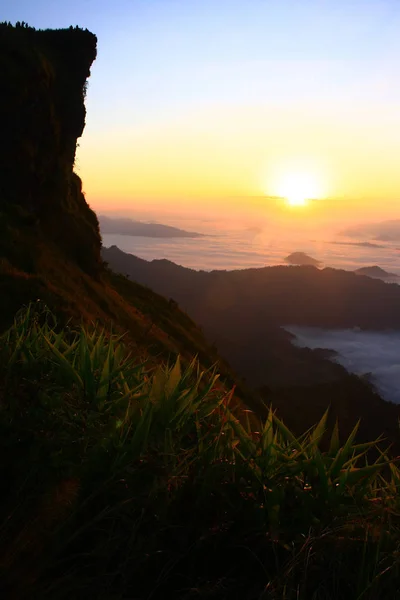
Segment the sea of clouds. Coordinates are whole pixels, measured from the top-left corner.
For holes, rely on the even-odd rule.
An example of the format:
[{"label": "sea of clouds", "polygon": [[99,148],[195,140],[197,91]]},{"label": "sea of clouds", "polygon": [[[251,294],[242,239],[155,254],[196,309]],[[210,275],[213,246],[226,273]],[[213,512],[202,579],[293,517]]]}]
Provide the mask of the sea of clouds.
[{"label": "sea of clouds", "polygon": [[302,347],[331,349],[337,352],[335,360],[342,365],[349,371],[358,375],[371,374],[372,381],[377,390],[384,399],[400,404],[400,331],[386,332],[368,332],[348,329],[340,330],[327,330],[311,327],[287,326],[286,329],[296,336],[295,344]]},{"label": "sea of clouds", "polygon": [[167,223],[187,230],[203,233],[206,237],[192,238],[155,238],[114,234],[102,234],[104,246],[116,245],[122,250],[147,260],[165,258],[183,266],[200,270],[257,268],[269,265],[285,264],[285,257],[294,252],[304,252],[321,262],[323,266],[352,270],[366,266],[377,265],[386,270],[400,275],[399,251],[396,244],[386,244],[367,246],[354,245],[354,240],[347,244],[344,240],[325,240],[309,239],[303,232],[288,234],[281,230],[272,227],[263,229],[239,227],[232,229],[220,227],[219,222],[201,223],[194,221],[172,222]]},{"label": "sea of clouds", "polygon": [[[238,269],[280,264],[285,264],[284,257],[295,251],[304,251],[331,267],[350,270],[366,266],[377,265],[400,276],[399,250],[396,244],[362,246],[335,241],[308,240],[302,235],[286,238],[272,228],[267,229],[239,227],[231,230],[228,226],[221,229],[221,223],[190,221],[172,221],[167,224],[205,233],[206,237],[194,238],[178,238],[162,239],[111,234],[102,235],[105,247],[115,244],[122,250],[136,255],[147,260],[166,258],[184,266],[196,269]],[[383,398],[400,404],[400,331],[390,333],[347,330],[330,331],[321,329],[294,326],[286,328],[297,336],[297,343],[301,346],[332,349],[338,353],[335,359],[349,371],[361,375],[370,373],[374,384]]]}]

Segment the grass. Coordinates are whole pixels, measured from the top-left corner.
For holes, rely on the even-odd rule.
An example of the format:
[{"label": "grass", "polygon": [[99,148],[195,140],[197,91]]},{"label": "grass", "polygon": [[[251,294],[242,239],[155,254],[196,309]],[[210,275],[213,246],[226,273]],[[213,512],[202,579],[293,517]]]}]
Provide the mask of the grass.
[{"label": "grass", "polygon": [[378,460],[369,462],[369,450],[379,448],[379,440],[355,444],[356,426],[347,440],[341,441],[336,426],[325,452],[320,448],[325,435],[327,413],[313,429],[296,438],[271,409],[265,422],[234,404],[234,392],[221,384],[214,369],[202,370],[196,360],[182,366],[179,356],[169,364],[155,367],[137,356],[125,337],[99,327],[60,325],[54,315],[40,302],[23,309],[1,340],[0,418],[1,478],[7,484],[0,498],[0,572],[4,597],[50,599],[84,598],[157,600],[162,598],[329,599],[375,600],[400,597],[400,502],[399,497],[400,471],[388,452],[380,450]]}]

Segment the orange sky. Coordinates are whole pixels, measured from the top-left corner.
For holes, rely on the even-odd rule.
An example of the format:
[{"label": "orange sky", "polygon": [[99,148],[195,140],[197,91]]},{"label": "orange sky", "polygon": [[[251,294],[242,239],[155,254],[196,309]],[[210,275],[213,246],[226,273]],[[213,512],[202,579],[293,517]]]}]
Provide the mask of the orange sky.
[{"label": "orange sky", "polygon": [[[194,214],[213,212],[239,218],[273,217],[288,222],[336,223],[397,217],[400,195],[400,78],[397,70],[400,59],[400,4],[390,1],[315,3],[310,1],[232,2],[200,2],[170,3],[115,0],[115,11],[110,13],[103,2],[98,12],[89,12],[87,25],[99,35],[99,51],[90,79],[87,100],[87,125],[77,153],[77,169],[81,176],[89,204],[97,211],[118,209],[184,212]],[[272,202],[265,196],[280,195],[297,171],[297,180],[311,181],[312,196],[317,189],[320,202],[294,209],[281,202]]]},{"label": "orange sky", "polygon": [[[2,19],[26,21],[39,28],[56,28],[79,24],[98,35],[98,56],[92,69],[87,98],[87,125],[78,150],[76,167],[81,176],[89,204],[97,211],[115,209],[197,214],[213,213],[234,218],[274,219],[295,225],[308,222],[326,224],[397,217],[400,197],[400,4],[398,0],[337,0],[333,1],[297,0],[170,0],[71,0],[67,4],[45,0],[14,0],[5,5]],[[314,179],[319,183],[310,187],[320,190],[320,202],[294,209],[269,200],[264,196],[281,194],[280,189],[292,189],[294,182]]]},{"label": "orange sky", "polygon": [[312,214],[321,214],[322,209],[336,218],[348,220],[367,218],[392,216],[396,214],[400,189],[400,137],[394,123],[399,111],[392,109],[392,121],[387,114],[377,114],[365,108],[345,114],[336,108],[333,118],[323,114],[322,108],[309,106],[298,109],[250,106],[235,110],[213,109],[192,112],[164,122],[146,123],[121,130],[86,133],[82,139],[77,161],[89,202],[96,208],[130,207],[154,204],[160,207],[176,207],[189,212],[208,208],[223,213],[227,208],[257,210],[271,210],[271,203],[263,199],[264,195],[280,195],[275,182],[280,177],[290,177],[295,170],[317,181],[322,197],[318,207],[313,204]]}]

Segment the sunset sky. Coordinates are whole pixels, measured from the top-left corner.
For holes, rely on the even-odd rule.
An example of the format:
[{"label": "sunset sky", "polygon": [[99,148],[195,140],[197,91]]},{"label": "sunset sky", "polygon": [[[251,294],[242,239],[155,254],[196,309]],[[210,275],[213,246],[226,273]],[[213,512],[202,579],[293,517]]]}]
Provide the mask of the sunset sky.
[{"label": "sunset sky", "polygon": [[[65,3],[52,0],[13,0],[2,7],[1,18],[14,22],[21,19],[38,28],[55,28],[78,24],[98,35],[98,57],[92,69],[87,99],[87,126],[78,151],[77,164],[89,204],[96,210],[153,208],[197,212],[212,210],[219,212],[269,211],[299,212],[347,220],[397,217],[400,195],[400,2],[396,0],[179,0],[71,0]],[[305,181],[305,193],[322,198],[306,207],[291,207],[265,196],[280,196]]]}]

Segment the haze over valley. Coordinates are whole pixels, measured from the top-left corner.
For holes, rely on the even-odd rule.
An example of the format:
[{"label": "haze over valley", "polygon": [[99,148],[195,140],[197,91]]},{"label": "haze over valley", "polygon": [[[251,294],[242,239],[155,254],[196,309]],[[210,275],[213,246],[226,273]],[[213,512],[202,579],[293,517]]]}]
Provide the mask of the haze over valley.
[{"label": "haze over valley", "polygon": [[152,220],[161,225],[166,225],[188,232],[193,231],[204,236],[190,239],[190,235],[180,239],[168,236],[161,238],[134,236],[109,233],[107,229],[102,230],[103,245],[107,247],[115,245],[124,251],[148,260],[165,258],[181,265],[199,270],[252,268],[285,263],[285,258],[291,253],[301,251],[309,255],[323,265],[351,270],[368,266],[377,265],[389,272],[400,275],[400,242],[391,242],[379,243],[341,235],[341,231],[329,229],[326,233],[309,227],[281,225],[267,219],[259,220],[257,227],[252,219],[245,222],[230,218],[221,219],[210,212],[208,219],[183,215],[179,217],[158,213],[142,215],[138,213],[138,219],[142,218],[144,223],[148,223]]},{"label": "haze over valley", "polygon": [[[399,402],[396,380],[400,349],[400,286],[379,280],[376,275],[382,276],[382,270],[376,267],[365,268],[373,277],[331,268],[316,268],[303,253],[296,253],[288,257],[293,261],[306,260],[303,266],[282,266],[233,270],[198,271],[186,268],[166,260],[147,261],[121,251],[115,246],[103,249],[103,257],[112,268],[174,300],[198,322],[202,325],[210,341],[214,341],[221,352],[243,376],[250,377],[254,386],[304,383],[309,384],[338,377],[341,373],[332,366],[332,359],[358,375],[372,374],[369,380],[377,383],[377,388],[386,400]],[[335,350],[338,355],[308,354],[301,355],[293,349],[293,343],[315,349],[323,348]],[[308,335],[308,329],[290,328],[294,325],[321,327]],[[281,371],[274,357],[285,356],[285,367]],[[298,340],[286,338],[280,326],[295,334]],[[356,332],[354,328],[382,332],[372,334]],[[387,342],[389,350],[382,353],[380,349]],[[349,348],[356,350],[349,360]],[[383,276],[391,275],[383,270]],[[397,333],[385,333],[394,329]],[[335,326],[335,333],[329,330]]]},{"label": "haze over valley", "polygon": [[374,332],[351,329],[324,330],[324,329],[293,326],[286,326],[285,329],[295,335],[294,343],[299,346],[314,349],[331,349],[335,351],[331,358],[343,366],[349,371],[367,379],[374,385],[382,397],[396,404],[400,404],[399,382],[400,378],[400,330],[389,332]]},{"label": "haze over valley", "polygon": [[[254,226],[229,219],[224,222],[212,219],[212,212],[208,220],[194,219],[180,214],[180,218],[163,216],[167,222],[202,233],[203,237],[192,239],[165,238],[149,237],[103,233],[104,255],[113,267],[160,292],[177,300],[200,324],[205,324],[203,312],[197,302],[195,309],[182,291],[175,287],[173,281],[179,269],[157,261],[162,258],[181,266],[201,271],[233,271],[288,264],[297,265],[312,265],[321,269],[328,267],[353,271],[357,274],[395,284],[400,282],[399,242],[388,240],[384,243],[375,241],[374,232],[384,230],[396,231],[397,222],[363,225],[344,231],[331,232],[330,240],[312,238],[312,232],[273,227],[268,222]],[[328,361],[338,362],[350,372],[363,376],[368,375],[368,379],[385,399],[399,403],[398,385],[400,346],[400,333],[363,333],[348,329],[342,330],[290,328],[295,322],[290,312],[284,322],[279,321],[298,338],[290,342],[276,332],[274,337],[283,344],[281,351],[287,358],[293,354],[292,343],[313,349],[323,348],[336,351],[332,356],[325,356],[321,363]],[[243,353],[236,351],[237,359],[229,344],[235,345],[232,338],[228,344],[218,333],[219,317],[206,330],[210,339],[216,340],[220,350],[242,375],[250,375],[244,366]],[[151,276],[151,263],[146,274],[146,263],[142,262],[143,269],[138,273],[134,266],[131,272],[129,259],[117,258],[113,250],[107,251],[107,246],[116,246],[128,253],[159,265],[158,276]],[[260,385],[271,382],[273,368],[268,370],[265,362],[273,363],[269,354],[265,350],[263,376],[252,373],[252,380]],[[242,313],[249,310],[248,300],[237,304],[237,312],[223,318],[232,325],[244,317]],[[259,349],[260,343],[255,344],[251,331],[257,329],[263,317],[257,314],[253,324],[246,320],[246,326],[250,331],[246,346]],[[339,318],[334,322],[335,326],[359,327],[358,319],[344,321]],[[391,320],[385,322],[382,328],[400,329],[396,313],[396,308]],[[292,364],[289,380],[298,383],[300,374]],[[311,359],[304,373],[314,372],[315,382],[319,377]],[[300,316],[301,324],[314,325],[316,317],[308,317]],[[331,306],[333,315],[344,300],[340,296],[342,289],[337,298],[337,307]],[[380,325],[372,318],[365,325],[380,329]],[[322,304],[317,299],[315,313],[323,313]],[[373,300],[369,295],[362,302],[367,308]],[[329,317],[323,320],[318,323],[329,327]],[[188,275],[188,281],[196,279],[188,271],[180,270]],[[335,371],[326,366],[321,371],[326,374]],[[221,291],[208,293],[220,299]],[[304,301],[296,296],[300,307]],[[304,375],[303,381],[311,381],[308,376]],[[265,339],[271,339],[270,329]],[[359,312],[365,308],[360,303]],[[253,284],[250,288],[257,295]]]}]

